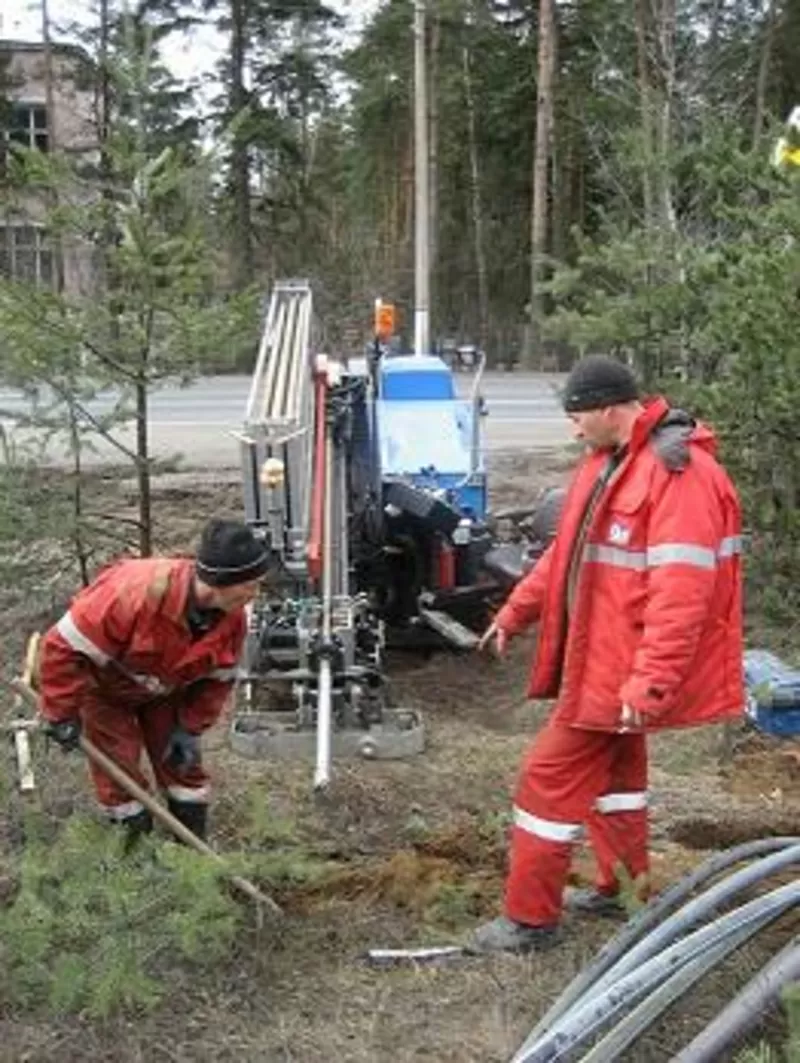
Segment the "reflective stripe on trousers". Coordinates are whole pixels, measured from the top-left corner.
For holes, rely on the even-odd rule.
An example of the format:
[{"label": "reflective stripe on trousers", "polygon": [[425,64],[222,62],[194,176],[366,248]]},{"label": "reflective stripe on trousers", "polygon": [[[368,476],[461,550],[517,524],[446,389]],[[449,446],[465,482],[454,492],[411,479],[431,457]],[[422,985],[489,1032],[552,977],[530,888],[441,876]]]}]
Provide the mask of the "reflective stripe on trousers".
[{"label": "reflective stripe on trousers", "polygon": [[645,736],[641,733],[619,734],[568,727],[550,722],[538,733],[522,764],[515,796],[514,821],[511,838],[510,866],[505,895],[505,912],[512,919],[530,925],[551,925],[560,919],[562,899],[575,842],[579,841],[586,826],[598,865],[596,887],[613,893],[621,867],[634,881],[647,872],[647,760]]},{"label": "reflective stripe on trousers", "polygon": [[139,801],[134,800],[114,805],[104,805],[104,811],[108,818],[116,822],[120,822],[135,817],[144,811],[144,806]]},{"label": "reflective stripe on trousers", "polygon": [[178,802],[195,803],[208,803],[210,799],[210,786],[206,785],[193,788],[179,785],[169,785],[166,790],[169,797]]},{"label": "reflective stripe on trousers", "polygon": [[602,814],[612,814],[618,812],[634,811],[648,808],[648,791],[635,792],[609,793],[598,797],[595,803],[595,809]]}]

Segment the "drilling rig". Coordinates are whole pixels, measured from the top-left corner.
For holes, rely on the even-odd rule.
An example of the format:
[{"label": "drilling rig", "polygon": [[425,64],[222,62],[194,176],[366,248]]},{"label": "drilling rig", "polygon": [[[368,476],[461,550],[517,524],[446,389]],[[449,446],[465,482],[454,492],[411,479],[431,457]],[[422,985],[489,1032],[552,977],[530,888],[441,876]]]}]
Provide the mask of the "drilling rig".
[{"label": "drilling rig", "polygon": [[275,571],[252,607],[231,738],[233,748],[247,756],[314,756],[314,787],[327,787],[334,754],[389,758],[413,755],[424,748],[424,725],[417,711],[392,706],[386,679],[385,651],[390,646],[465,651],[474,648],[489,611],[544,548],[554,528],[558,500],[555,495],[526,510],[492,517],[487,510],[487,484],[481,444],[483,358],[477,366],[468,397],[459,397],[451,368],[434,355],[390,355],[387,348],[393,308],[378,303],[374,340],[361,358],[337,358],[315,350],[312,288],[307,281],[295,280],[276,284],[266,316],[240,438],[246,520],[268,544],[276,559]]}]

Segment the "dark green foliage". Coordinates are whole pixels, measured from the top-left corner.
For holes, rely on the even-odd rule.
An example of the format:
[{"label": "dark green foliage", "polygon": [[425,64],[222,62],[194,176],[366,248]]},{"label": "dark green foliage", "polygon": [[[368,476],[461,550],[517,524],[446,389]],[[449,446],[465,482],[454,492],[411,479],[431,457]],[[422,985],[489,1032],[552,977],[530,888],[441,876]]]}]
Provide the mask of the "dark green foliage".
[{"label": "dark green foliage", "polygon": [[18,892],[11,906],[0,910],[0,997],[5,1005],[62,1012],[83,1011],[93,1016],[106,1016],[115,1011],[146,1008],[158,1003],[165,990],[165,978],[188,965],[209,965],[228,955],[242,919],[242,910],[225,886],[214,863],[178,845],[146,839],[132,856],[123,856],[121,832],[74,816],[55,839],[31,838],[18,866]]}]

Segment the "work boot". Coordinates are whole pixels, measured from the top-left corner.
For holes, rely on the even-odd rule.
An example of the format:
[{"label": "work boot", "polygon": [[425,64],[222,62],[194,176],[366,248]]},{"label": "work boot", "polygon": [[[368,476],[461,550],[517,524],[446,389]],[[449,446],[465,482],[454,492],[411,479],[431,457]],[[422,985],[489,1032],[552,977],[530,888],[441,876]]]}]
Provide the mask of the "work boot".
[{"label": "work boot", "polygon": [[146,809],[143,809],[131,816],[114,821],[124,828],[123,851],[125,855],[129,854],[137,847],[143,836],[150,833],[154,826],[150,812]]},{"label": "work boot", "polygon": [[496,952],[507,952],[521,954],[536,950],[544,950],[556,944],[558,939],[558,929],[556,925],[548,926],[530,926],[516,922],[505,916],[500,916],[495,919],[477,928],[464,946],[466,952],[476,954],[486,954]]},{"label": "work boot", "polygon": [[618,895],[603,892],[593,887],[587,888],[579,888],[569,887],[564,891],[563,904],[565,909],[578,914],[594,915],[611,918],[623,918],[627,915],[626,910]]},{"label": "work boot", "polygon": [[168,807],[170,812],[185,826],[201,840],[206,841],[208,830],[208,806],[205,802],[183,801],[168,797]]}]

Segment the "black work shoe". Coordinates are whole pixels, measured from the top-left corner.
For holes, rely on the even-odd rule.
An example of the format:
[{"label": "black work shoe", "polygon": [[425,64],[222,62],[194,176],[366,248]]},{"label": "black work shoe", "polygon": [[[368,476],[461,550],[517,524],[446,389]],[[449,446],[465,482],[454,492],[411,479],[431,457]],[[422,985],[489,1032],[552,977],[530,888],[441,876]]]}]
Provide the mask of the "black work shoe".
[{"label": "black work shoe", "polygon": [[594,915],[612,918],[624,918],[627,914],[624,906],[618,895],[604,893],[594,888],[575,888],[569,887],[564,891],[563,904],[566,910],[580,914]]},{"label": "black work shoe", "polygon": [[177,819],[201,840],[206,840],[208,831],[208,805],[204,802],[198,802],[180,801],[168,796],[168,809]]},{"label": "black work shoe", "polygon": [[149,834],[153,828],[152,816],[146,808],[135,814],[116,821],[124,830],[123,850],[126,855],[130,854],[138,845],[144,835]]},{"label": "black work shoe", "polygon": [[530,926],[516,922],[505,916],[501,916],[477,928],[469,938],[464,947],[466,952],[476,954],[486,954],[496,952],[508,952],[522,954],[537,950],[543,950],[556,944],[558,939],[558,926]]}]

